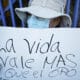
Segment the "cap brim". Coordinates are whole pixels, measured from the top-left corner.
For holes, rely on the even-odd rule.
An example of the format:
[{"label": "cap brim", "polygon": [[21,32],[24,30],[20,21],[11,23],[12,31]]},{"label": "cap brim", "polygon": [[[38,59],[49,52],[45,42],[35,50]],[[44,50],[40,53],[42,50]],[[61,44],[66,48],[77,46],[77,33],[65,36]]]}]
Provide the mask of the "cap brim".
[{"label": "cap brim", "polygon": [[46,18],[49,19],[59,17],[63,17],[63,21],[67,21],[66,22],[70,27],[71,25],[71,19],[69,15],[62,13],[59,12],[55,10],[53,10],[49,8],[42,7],[38,6],[31,6],[29,7],[21,8],[17,8],[15,9],[16,13],[20,19],[25,21],[26,17],[26,13],[29,13],[42,18]]}]

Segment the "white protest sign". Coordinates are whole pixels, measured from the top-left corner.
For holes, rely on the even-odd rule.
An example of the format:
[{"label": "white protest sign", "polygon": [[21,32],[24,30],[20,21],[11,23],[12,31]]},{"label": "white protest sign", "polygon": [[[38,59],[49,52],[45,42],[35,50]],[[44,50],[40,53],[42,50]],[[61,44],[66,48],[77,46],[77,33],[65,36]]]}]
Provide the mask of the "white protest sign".
[{"label": "white protest sign", "polygon": [[0,80],[80,80],[80,29],[66,29],[68,28],[62,29],[34,29],[16,28],[0,28]]}]

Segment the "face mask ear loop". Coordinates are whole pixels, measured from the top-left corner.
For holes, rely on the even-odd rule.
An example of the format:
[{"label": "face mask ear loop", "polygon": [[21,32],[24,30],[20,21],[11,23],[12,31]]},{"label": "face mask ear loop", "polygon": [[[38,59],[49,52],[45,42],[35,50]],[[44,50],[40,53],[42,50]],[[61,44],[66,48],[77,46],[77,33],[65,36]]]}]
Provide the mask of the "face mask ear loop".
[{"label": "face mask ear loop", "polygon": [[50,27],[50,23],[51,19],[49,19],[49,23],[48,28]]}]

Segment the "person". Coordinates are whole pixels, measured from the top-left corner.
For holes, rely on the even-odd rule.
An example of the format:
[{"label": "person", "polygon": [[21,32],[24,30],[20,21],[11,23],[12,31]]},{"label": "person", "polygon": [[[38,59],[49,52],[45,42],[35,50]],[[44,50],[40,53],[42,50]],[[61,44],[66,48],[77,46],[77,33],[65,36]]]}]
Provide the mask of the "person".
[{"label": "person", "polygon": [[15,9],[15,11],[18,17],[25,23],[27,23],[29,29],[30,28],[49,28],[64,27],[71,27],[71,22],[72,24],[71,17],[67,14],[65,12],[66,0],[32,0],[29,5],[28,7],[18,8]]}]

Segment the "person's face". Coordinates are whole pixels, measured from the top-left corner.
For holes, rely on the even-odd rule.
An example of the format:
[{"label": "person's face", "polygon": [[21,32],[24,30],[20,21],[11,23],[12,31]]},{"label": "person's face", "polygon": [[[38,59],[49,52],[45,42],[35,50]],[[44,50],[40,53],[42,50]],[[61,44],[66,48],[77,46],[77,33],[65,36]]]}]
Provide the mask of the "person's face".
[{"label": "person's face", "polygon": [[50,21],[49,28],[52,28],[57,26],[57,24],[59,28],[61,26],[59,26],[61,19],[59,16],[58,18],[52,19]]},{"label": "person's face", "polygon": [[32,16],[29,17],[27,21],[29,29],[30,28],[52,28],[57,26],[60,22],[60,18],[51,19],[47,19],[38,17],[32,15]]}]

